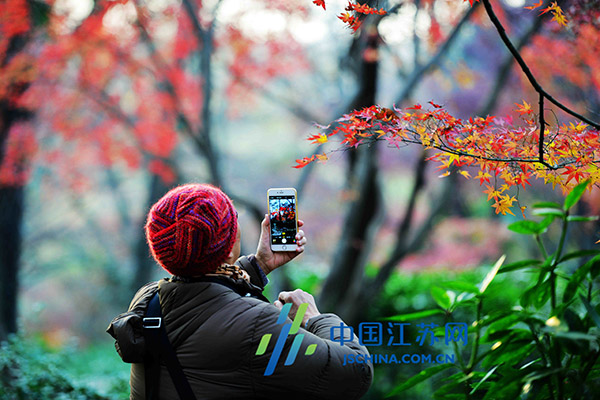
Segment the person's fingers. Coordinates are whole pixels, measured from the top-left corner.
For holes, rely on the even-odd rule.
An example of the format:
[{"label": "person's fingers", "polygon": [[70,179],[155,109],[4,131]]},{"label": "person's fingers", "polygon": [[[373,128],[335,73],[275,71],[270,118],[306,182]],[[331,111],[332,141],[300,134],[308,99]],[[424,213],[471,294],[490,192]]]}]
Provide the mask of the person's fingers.
[{"label": "person's fingers", "polygon": [[300,236],[302,237],[298,238],[296,243],[300,245],[305,245],[307,242],[307,238],[304,236]]},{"label": "person's fingers", "polygon": [[298,220],[298,227],[300,227],[304,225],[304,221],[302,220]]},{"label": "person's fingers", "polygon": [[281,301],[277,300],[273,303],[274,305],[274,306],[281,310],[283,307],[283,305]]},{"label": "person's fingers", "polygon": [[290,300],[290,298],[291,292],[281,291],[278,297],[278,301],[279,301],[283,304],[284,304]]}]

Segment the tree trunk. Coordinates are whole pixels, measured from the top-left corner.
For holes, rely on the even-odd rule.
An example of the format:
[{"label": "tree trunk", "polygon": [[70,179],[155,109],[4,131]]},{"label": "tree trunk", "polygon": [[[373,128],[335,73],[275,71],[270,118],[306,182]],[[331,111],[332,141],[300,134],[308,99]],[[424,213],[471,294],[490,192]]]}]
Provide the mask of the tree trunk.
[{"label": "tree trunk", "polygon": [[24,191],[22,186],[6,186],[0,188],[0,341],[5,340],[9,334],[17,332],[17,298],[19,283],[18,278],[21,243],[21,224],[23,212],[23,197]]},{"label": "tree trunk", "polygon": [[[348,190],[356,195],[345,218],[342,230],[342,236],[332,262],[332,267],[322,289],[319,300],[323,309],[340,311],[339,303],[354,280],[359,279],[363,274],[365,250],[369,248],[371,226],[380,206],[381,195],[378,180],[377,150],[376,145],[360,147],[350,151],[348,179]],[[357,109],[374,104],[377,84],[379,35],[375,24],[365,25],[364,43],[357,55],[362,61],[360,80],[360,89],[350,108]]]},{"label": "tree trunk", "polygon": [[[24,205],[24,190],[20,184],[6,183],[0,182],[0,341],[5,340],[9,334],[17,332],[17,305],[19,264],[21,249],[21,227]],[[21,108],[15,105],[14,100],[23,94],[29,85],[27,81],[16,80],[10,82],[6,90],[5,97],[0,99],[0,167],[4,164],[6,145],[9,139],[10,130],[15,123],[32,119],[32,114],[29,110]],[[0,54],[0,65],[4,67],[25,48],[28,38],[28,33],[11,38],[5,55]]]}]

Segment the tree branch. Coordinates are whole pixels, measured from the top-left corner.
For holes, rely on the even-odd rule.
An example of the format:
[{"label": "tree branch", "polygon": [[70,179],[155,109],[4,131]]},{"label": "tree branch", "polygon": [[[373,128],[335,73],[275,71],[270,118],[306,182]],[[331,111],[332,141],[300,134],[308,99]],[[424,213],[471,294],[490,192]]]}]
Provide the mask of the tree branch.
[{"label": "tree branch", "polygon": [[[515,60],[509,53],[499,69],[499,72],[495,81],[493,89],[491,90],[486,102],[479,113],[479,115],[489,115],[495,107],[495,105],[508,77]],[[521,36],[516,45],[516,49],[519,51],[523,48],[540,29],[547,14],[534,18],[533,22],[527,31]],[[547,5],[551,0],[548,0],[546,4]]]},{"label": "tree branch", "polygon": [[421,67],[416,71],[414,71],[395,104],[399,104],[406,100],[417,84],[422,80],[423,76],[439,64],[440,60],[444,56],[458,36],[463,26],[470,18],[476,9],[478,4],[479,3],[474,3],[472,7],[465,13],[459,22],[454,28],[446,40],[438,49],[435,55],[430,59],[428,63]]},{"label": "tree branch", "polygon": [[[507,35],[503,26],[494,12],[489,0],[481,0],[490,20],[496,28],[501,39],[519,65],[534,89],[537,92],[559,108],[569,114],[599,130],[600,128],[600,124],[593,121],[567,107],[555,99],[548,93],[547,93],[537,81],[526,63],[518,51],[514,46]],[[539,113],[543,113],[542,109]]]}]

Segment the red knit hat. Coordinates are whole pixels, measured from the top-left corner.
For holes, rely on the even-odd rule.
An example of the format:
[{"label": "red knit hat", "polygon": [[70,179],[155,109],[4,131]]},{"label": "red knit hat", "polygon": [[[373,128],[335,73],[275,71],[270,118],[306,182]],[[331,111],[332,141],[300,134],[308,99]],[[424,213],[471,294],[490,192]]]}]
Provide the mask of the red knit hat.
[{"label": "red knit hat", "polygon": [[236,240],[237,228],[237,214],[230,199],[219,189],[209,184],[188,184],[174,188],[159,200],[150,210],[145,228],[147,240],[154,258],[162,267],[173,275],[186,276],[195,276],[212,272],[227,259]]}]

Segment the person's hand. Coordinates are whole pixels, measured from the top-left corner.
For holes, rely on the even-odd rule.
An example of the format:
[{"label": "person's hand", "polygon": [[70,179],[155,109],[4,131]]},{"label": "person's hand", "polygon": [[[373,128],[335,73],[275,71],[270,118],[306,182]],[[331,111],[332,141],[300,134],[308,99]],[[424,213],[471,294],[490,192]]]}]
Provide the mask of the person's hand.
[{"label": "person's hand", "polygon": [[[303,231],[299,229],[295,239],[296,243],[296,247],[294,250],[285,252],[272,252],[270,244],[270,220],[267,213],[261,224],[261,232],[257,249],[255,256],[259,265],[265,274],[267,274],[281,266],[287,263],[291,260],[296,257],[304,251],[304,245],[308,242]],[[303,220],[298,220],[298,228],[304,225]]]},{"label": "person's hand", "polygon": [[321,315],[316,305],[314,298],[311,294],[300,289],[296,289],[295,291],[289,292],[284,291],[279,294],[278,299],[274,303],[275,306],[280,309],[287,303],[291,303],[292,305],[288,315],[292,320],[294,319],[299,306],[304,303],[308,303],[307,309],[303,317],[302,326],[305,327],[308,320],[312,317],[319,315]]}]

